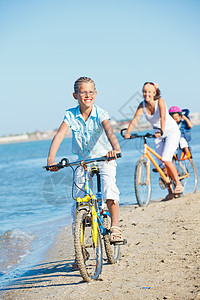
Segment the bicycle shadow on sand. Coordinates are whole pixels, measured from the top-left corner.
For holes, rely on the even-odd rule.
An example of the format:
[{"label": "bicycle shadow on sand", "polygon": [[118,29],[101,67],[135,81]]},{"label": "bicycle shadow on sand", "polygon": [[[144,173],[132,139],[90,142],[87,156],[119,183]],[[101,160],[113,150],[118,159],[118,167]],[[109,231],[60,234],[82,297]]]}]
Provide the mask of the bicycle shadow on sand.
[{"label": "bicycle shadow on sand", "polygon": [[[72,268],[73,260],[60,260],[62,261],[57,261],[39,264],[34,266],[34,267],[26,272],[17,279],[12,281],[9,286],[5,286],[0,289],[1,292],[6,292],[14,290],[34,289],[41,288],[55,287],[64,286],[71,286],[83,283],[84,282],[80,274],[79,270],[75,270]],[[62,283],[60,282],[62,277]],[[77,278],[77,280],[73,279]]]}]

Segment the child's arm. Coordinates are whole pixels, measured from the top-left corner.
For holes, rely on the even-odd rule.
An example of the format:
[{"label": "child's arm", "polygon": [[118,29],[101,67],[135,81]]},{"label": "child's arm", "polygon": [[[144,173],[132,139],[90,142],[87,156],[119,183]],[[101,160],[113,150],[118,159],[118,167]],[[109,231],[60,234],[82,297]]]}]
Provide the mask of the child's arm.
[{"label": "child's arm", "polygon": [[130,138],[130,134],[133,128],[140,118],[143,112],[143,103],[141,102],[138,107],[136,112],[132,120],[129,125],[127,130],[125,134],[125,138]]},{"label": "child's arm", "polygon": [[107,119],[102,122],[102,125],[105,131],[109,141],[113,149],[112,151],[108,152],[107,157],[116,157],[116,154],[121,152],[121,150],[117,139],[113,131],[112,125],[110,123],[108,119]]},{"label": "child's arm", "polygon": [[[47,165],[52,165],[56,164],[55,159],[57,152],[61,143],[62,142],[69,127],[64,121],[63,121],[61,125],[53,139],[51,144],[49,152],[47,161]],[[57,169],[56,168],[52,168],[51,171],[57,171]]]},{"label": "child's arm", "polygon": [[186,121],[188,126],[188,128],[192,128],[193,126],[193,125],[189,118],[187,118],[183,113],[182,118],[182,119]]}]

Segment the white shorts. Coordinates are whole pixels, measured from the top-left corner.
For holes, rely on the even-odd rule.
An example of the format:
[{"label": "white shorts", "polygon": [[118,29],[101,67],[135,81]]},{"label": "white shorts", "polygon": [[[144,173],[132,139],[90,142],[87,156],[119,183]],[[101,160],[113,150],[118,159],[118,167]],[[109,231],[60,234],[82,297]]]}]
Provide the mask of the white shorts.
[{"label": "white shorts", "polygon": [[[109,199],[113,200],[115,204],[116,203],[119,202],[119,194],[120,194],[116,184],[116,167],[117,165],[115,161],[111,161],[107,162],[99,162],[98,165],[100,173],[101,186],[102,198],[104,202]],[[83,167],[79,167],[76,172],[75,182],[76,182],[75,192],[74,194],[75,198],[80,197],[84,197],[84,186],[85,180],[84,175],[84,171]],[[74,223],[76,215],[76,201],[73,201],[71,212],[73,220],[73,224]],[[89,175],[92,166],[94,165],[90,164],[89,163],[88,168],[89,179],[91,190],[93,187],[93,178]],[[94,180],[96,180],[96,176],[94,174]]]},{"label": "white shorts", "polygon": [[188,144],[185,138],[183,137],[181,137],[180,140],[179,144],[180,142],[180,148],[182,149],[188,147]]},{"label": "white shorts", "polygon": [[173,156],[175,152],[178,147],[180,139],[180,131],[178,130],[172,130],[168,132],[168,134],[164,137],[156,138],[154,142],[155,142],[155,148],[157,153],[162,157],[162,161],[172,161]]},{"label": "white shorts", "polygon": [[[101,185],[102,198],[105,203],[107,199],[115,200],[114,201],[114,203],[119,202],[119,191],[116,184],[116,167],[117,165],[115,161],[111,161],[109,162],[99,162],[98,165],[100,173]],[[75,188],[75,197],[84,197],[84,190],[83,192],[85,180],[84,175],[84,169],[81,167],[79,167],[76,172],[75,182],[78,187]],[[90,186],[92,190],[93,187],[93,181],[91,176],[89,174]],[[89,165],[88,166],[88,173],[90,173],[91,168],[93,165],[91,164]]]}]

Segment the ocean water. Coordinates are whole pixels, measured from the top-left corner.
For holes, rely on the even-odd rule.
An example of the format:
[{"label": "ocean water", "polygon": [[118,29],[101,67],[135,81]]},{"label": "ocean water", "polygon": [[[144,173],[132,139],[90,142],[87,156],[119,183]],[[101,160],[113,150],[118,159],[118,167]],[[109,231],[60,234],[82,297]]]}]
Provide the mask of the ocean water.
[{"label": "ocean water", "polygon": [[[0,145],[0,251],[0,272],[1,286],[8,284],[10,281],[15,279],[32,266],[40,262],[45,256],[46,250],[50,247],[59,231],[63,227],[71,223],[71,218],[70,214],[72,201],[72,172],[70,168],[65,168],[56,173],[48,172],[42,168],[46,163],[48,151],[51,141],[36,141],[32,142]],[[124,140],[117,134],[124,157],[117,160],[117,184],[120,191],[120,205],[131,204],[136,204],[133,181],[135,164],[141,155],[143,147],[142,141],[138,140]],[[200,167],[200,143],[199,138],[200,126],[195,126],[192,130],[192,139],[191,144],[194,160],[199,170]],[[75,160],[75,156],[71,155],[71,138],[65,138],[57,154],[57,161],[66,156],[71,161]],[[166,191],[161,190],[158,184],[159,176],[153,172],[152,181],[152,199],[162,198],[166,195]],[[154,146],[152,140],[150,145]]]}]

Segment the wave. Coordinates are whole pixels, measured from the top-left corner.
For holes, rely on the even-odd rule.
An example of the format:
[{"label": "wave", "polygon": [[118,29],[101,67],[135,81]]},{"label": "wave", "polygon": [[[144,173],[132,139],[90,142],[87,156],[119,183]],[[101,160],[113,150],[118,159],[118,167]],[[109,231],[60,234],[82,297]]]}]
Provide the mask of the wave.
[{"label": "wave", "polygon": [[19,229],[14,229],[16,230],[9,230],[0,235],[0,275],[4,275],[20,262],[23,261],[26,256],[30,253],[31,245],[32,242],[36,237],[30,234]]}]

